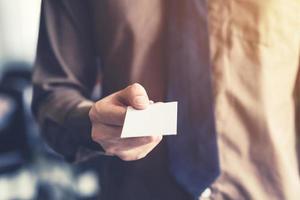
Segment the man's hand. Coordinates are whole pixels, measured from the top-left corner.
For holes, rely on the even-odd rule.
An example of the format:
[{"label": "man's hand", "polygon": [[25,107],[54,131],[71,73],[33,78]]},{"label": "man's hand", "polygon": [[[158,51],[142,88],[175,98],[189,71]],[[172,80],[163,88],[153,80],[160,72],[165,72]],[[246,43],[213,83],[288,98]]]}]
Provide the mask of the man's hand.
[{"label": "man's hand", "polygon": [[120,138],[121,132],[125,117],[127,106],[131,106],[136,109],[146,109],[150,102],[148,98],[147,94],[144,88],[140,84],[134,83],[136,84],[131,85],[124,89],[104,98],[94,104],[89,112],[89,116],[92,123],[92,139],[103,147],[107,155],[114,155],[125,161],[129,161],[136,160],[140,159],[144,157],[162,140],[162,136],[155,136],[131,138]]}]

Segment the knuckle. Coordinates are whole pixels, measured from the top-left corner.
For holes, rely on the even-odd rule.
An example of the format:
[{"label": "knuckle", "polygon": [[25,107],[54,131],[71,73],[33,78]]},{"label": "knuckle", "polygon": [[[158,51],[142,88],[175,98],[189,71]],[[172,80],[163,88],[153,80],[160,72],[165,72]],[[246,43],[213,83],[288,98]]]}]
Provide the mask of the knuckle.
[{"label": "knuckle", "polygon": [[151,137],[147,138],[149,143],[155,142],[157,139],[154,137]]},{"label": "knuckle", "polygon": [[144,158],[149,153],[133,153],[129,154],[120,152],[116,154],[121,160],[126,161],[134,161],[139,160]]},{"label": "knuckle", "polygon": [[121,160],[126,161],[130,161],[129,156],[128,156],[124,154],[119,153],[117,154],[116,154]]},{"label": "knuckle", "polygon": [[133,94],[139,93],[145,89],[138,83],[135,83],[131,85],[129,89],[129,91]]},{"label": "knuckle", "polygon": [[145,158],[148,153],[144,153],[136,155],[135,160],[139,160],[144,158],[144,156]]},{"label": "knuckle", "polygon": [[103,135],[101,131],[97,130],[98,131],[92,130],[91,136],[92,140],[98,142],[102,141],[106,139],[106,136],[104,134]]},{"label": "knuckle", "polygon": [[105,150],[106,153],[110,155],[117,155],[116,149],[112,147],[107,147]]},{"label": "knuckle", "polygon": [[145,137],[144,140],[145,143],[151,143],[158,142],[158,138],[156,137]]},{"label": "knuckle", "polygon": [[98,101],[96,102],[94,108],[96,109],[94,109],[98,115],[99,114],[100,114],[102,110],[102,107],[105,106],[103,100]]},{"label": "knuckle", "polygon": [[116,154],[121,160],[126,161],[134,161],[135,159],[135,157],[129,154],[120,152]]},{"label": "knuckle", "polygon": [[141,84],[137,83],[134,83],[130,86],[133,88],[142,88]]},{"label": "knuckle", "polygon": [[98,134],[94,133],[96,132],[92,130],[91,137],[93,141],[97,141],[99,138],[98,139]]},{"label": "knuckle", "polygon": [[97,115],[96,111],[94,107],[92,107],[89,112],[88,114],[91,121],[95,121],[97,119]]},{"label": "knuckle", "polygon": [[92,122],[94,121],[98,121],[100,117],[101,119],[102,115],[101,117],[102,113],[102,108],[104,103],[102,101],[98,101],[98,103],[97,101],[91,109],[90,109],[89,113],[89,117]]},{"label": "knuckle", "polygon": [[159,143],[162,139],[162,137],[160,136],[155,136],[157,137],[152,137],[151,140],[151,142]]}]

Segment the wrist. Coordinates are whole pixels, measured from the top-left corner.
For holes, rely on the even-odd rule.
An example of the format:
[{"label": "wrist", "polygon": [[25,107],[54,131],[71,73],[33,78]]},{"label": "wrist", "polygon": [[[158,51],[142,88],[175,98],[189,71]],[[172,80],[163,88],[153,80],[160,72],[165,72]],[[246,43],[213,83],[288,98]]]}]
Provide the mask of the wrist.
[{"label": "wrist", "polygon": [[91,137],[91,133],[92,125],[89,116],[89,112],[92,107],[94,103],[94,102],[88,100],[84,100],[77,104],[78,105],[68,113],[65,123],[68,128],[69,129],[73,131],[74,133],[77,132],[76,136],[74,137],[78,137],[78,142],[79,140],[80,145],[86,148],[99,151],[102,151],[102,147],[98,144],[93,141]]}]

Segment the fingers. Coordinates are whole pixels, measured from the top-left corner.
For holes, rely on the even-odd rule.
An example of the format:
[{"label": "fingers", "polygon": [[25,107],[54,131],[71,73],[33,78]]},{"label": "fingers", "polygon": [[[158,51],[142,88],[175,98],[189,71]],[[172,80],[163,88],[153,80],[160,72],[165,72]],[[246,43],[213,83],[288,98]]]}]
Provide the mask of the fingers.
[{"label": "fingers", "polygon": [[131,106],[137,109],[144,109],[151,103],[145,90],[140,84],[135,83],[122,90],[107,97],[95,103],[91,110],[89,114],[92,121],[99,122],[110,125],[122,126],[124,122],[126,111],[126,106]]},{"label": "fingers", "polygon": [[95,103],[91,110],[89,114],[92,121],[97,122],[103,123],[109,125],[121,126],[123,125],[126,113],[126,107],[131,106],[137,109],[145,109],[148,105],[154,102],[149,100],[146,90],[139,83],[135,83],[122,90],[107,97]]},{"label": "fingers", "polygon": [[117,96],[121,102],[122,102],[126,105],[131,106],[136,109],[145,109],[149,104],[149,99],[146,91],[144,88],[144,87],[137,83],[135,83],[131,85],[119,92]]},{"label": "fingers", "polygon": [[121,160],[126,161],[133,161],[141,159],[148,155],[158,144],[160,141],[156,142],[155,142],[144,145],[135,149],[131,149],[126,151],[122,151],[117,155]]},{"label": "fingers", "polygon": [[116,147],[121,151],[134,148],[147,144],[154,142],[160,141],[162,138],[162,136],[148,136],[144,137],[126,138],[120,138],[120,136],[122,129],[121,127],[117,127],[109,126],[102,124],[97,124],[93,126],[92,131],[92,140],[101,144],[105,144],[107,146],[111,145]]},{"label": "fingers", "polygon": [[92,125],[92,140],[100,144],[106,152],[106,155],[113,155],[117,156],[123,160],[129,161],[130,160],[136,160],[144,157],[162,140],[162,136],[137,137],[135,138],[120,138],[122,128],[125,118],[127,106],[131,106],[137,109],[145,109],[149,104],[153,104],[155,102],[149,100],[146,90],[139,84],[136,83],[122,90],[100,100],[93,105],[89,113]]},{"label": "fingers", "polygon": [[101,123],[97,123],[93,125],[92,130],[92,139],[97,142],[101,141],[102,140],[113,140],[120,138],[121,133],[122,129],[122,127],[120,126],[116,126],[106,125]]},{"label": "fingers", "polygon": [[120,151],[126,151],[132,149],[136,149],[134,148],[140,147],[147,144],[159,142],[162,138],[162,136],[148,136],[146,137],[127,138],[120,138],[119,141],[121,145],[120,146],[118,149]]},{"label": "fingers", "polygon": [[108,155],[112,155],[117,156],[121,159],[125,161],[129,161],[136,160],[140,159],[144,157],[159,144],[162,139],[162,136],[150,136],[152,137],[131,138],[115,140],[109,141],[111,142],[106,142],[101,145],[105,148],[107,156]]},{"label": "fingers", "polygon": [[95,103],[94,109],[92,108],[90,112],[90,116],[91,120],[95,122],[107,124],[107,125],[122,126],[124,122],[126,111],[126,107],[121,106],[113,104],[114,103],[109,103],[104,100],[105,101],[99,101]]},{"label": "fingers", "polygon": [[[96,129],[92,131],[93,140],[100,144],[105,150],[105,155],[113,156],[117,156],[121,159],[125,161],[129,161],[136,160],[140,159],[144,157],[153,149],[159,144],[162,139],[162,136],[137,137],[135,138],[119,138],[115,136],[120,134],[121,130],[120,127],[113,127],[104,125],[104,126],[95,127]],[[100,129],[105,132],[110,134],[98,134]],[[97,129],[97,133],[93,132]]]}]

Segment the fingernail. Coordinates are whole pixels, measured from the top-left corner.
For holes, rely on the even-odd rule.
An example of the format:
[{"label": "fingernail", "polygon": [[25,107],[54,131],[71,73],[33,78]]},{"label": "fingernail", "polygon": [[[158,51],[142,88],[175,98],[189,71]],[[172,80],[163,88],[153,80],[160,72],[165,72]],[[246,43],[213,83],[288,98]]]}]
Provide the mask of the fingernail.
[{"label": "fingernail", "polygon": [[138,96],[134,98],[134,104],[139,105],[143,105],[147,104],[148,100],[145,96]]}]

